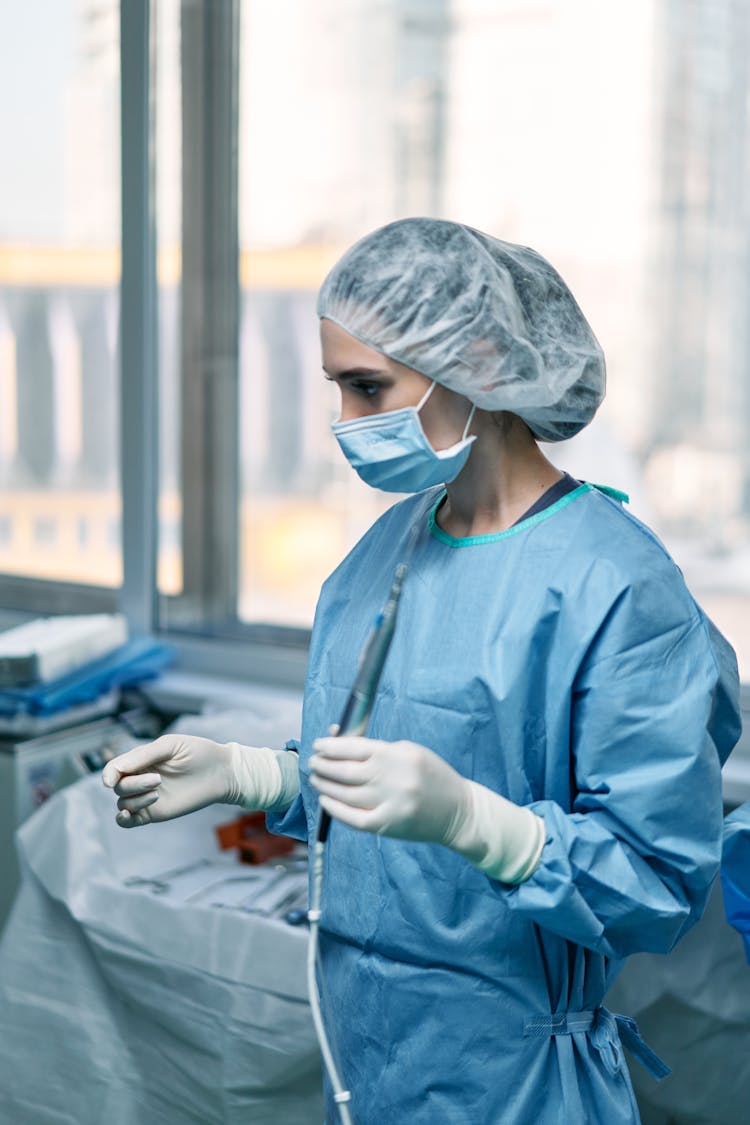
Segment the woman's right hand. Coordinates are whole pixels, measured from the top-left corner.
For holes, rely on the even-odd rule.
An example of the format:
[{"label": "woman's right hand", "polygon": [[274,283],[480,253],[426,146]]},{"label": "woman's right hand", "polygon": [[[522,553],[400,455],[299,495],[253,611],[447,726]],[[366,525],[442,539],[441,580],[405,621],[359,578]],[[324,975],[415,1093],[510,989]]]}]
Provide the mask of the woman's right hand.
[{"label": "woman's right hand", "polygon": [[202,737],[174,734],[168,734],[116,757],[105,766],[102,775],[103,785],[113,789],[119,798],[116,820],[121,827],[129,828],[179,817],[214,803],[232,803],[238,797],[233,755],[237,744],[220,744]]}]

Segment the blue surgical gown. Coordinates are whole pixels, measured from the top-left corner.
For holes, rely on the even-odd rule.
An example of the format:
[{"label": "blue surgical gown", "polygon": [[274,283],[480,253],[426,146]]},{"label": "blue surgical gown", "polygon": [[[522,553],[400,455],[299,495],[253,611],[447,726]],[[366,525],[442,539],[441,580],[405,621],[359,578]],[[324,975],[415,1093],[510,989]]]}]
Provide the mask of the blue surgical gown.
[{"label": "blue surgical gown", "polygon": [[[377,521],[325,583],[317,609],[310,651],[299,751],[301,795],[284,815],[269,818],[271,829],[312,841],[319,807],[308,773],[311,743],[341,717],[363,644],[382,605],[415,520],[422,528],[404,588],[395,632],[367,733],[375,739],[415,741],[431,748],[461,773],[540,815],[547,837],[540,864],[526,883],[513,887],[491,879],[446,847],[379,837],[333,822],[327,846],[321,936],[325,1019],[334,1038],[355,1125],[408,1122],[412,1125],[629,1125],[639,1119],[620,1043],[634,1038],[601,1004],[623,958],[636,951],[668,951],[699,917],[719,866],[722,826],[720,766],[739,735],[737,670],[733,652],[692,599],[679,571],[653,534],[608,495],[585,484],[549,508],[499,534],[454,540],[434,520],[442,489],[400,501]],[[327,1122],[337,1120],[329,1095]]]}]

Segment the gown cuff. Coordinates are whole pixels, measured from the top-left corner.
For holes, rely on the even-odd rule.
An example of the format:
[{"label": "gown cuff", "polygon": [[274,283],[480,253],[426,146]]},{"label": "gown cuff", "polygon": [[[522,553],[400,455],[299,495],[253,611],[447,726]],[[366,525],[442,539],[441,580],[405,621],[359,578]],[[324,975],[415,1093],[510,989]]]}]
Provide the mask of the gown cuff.
[{"label": "gown cuff", "polygon": [[281,814],[289,808],[299,794],[299,778],[298,755],[294,752],[275,750],[264,747],[249,747],[231,742],[231,758],[233,779],[231,803],[235,803],[248,810],[260,810]]}]

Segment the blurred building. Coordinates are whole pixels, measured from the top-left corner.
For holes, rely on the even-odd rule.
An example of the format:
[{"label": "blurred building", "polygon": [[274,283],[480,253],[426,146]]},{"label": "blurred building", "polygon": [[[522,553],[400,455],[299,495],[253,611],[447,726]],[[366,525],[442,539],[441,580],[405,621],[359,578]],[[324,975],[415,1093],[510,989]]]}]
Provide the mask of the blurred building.
[{"label": "blurred building", "polygon": [[120,103],[119,6],[111,0],[74,0],[72,13],[74,30],[72,63],[64,98],[65,118],[63,243],[70,245],[111,247],[119,241],[120,219],[120,146],[119,113]]},{"label": "blurred building", "polygon": [[649,425],[639,445],[649,465],[655,491],[664,494],[663,517],[675,526],[717,526],[723,518],[750,517],[750,237],[750,7],[741,0],[665,0],[657,6],[656,41],[658,64],[654,72],[658,125],[654,159],[655,204],[648,263],[651,343]]},{"label": "blurred building", "polygon": [[[632,6],[603,5],[593,0],[351,0],[279,0],[242,5],[239,143],[241,273],[240,349],[242,482],[246,492],[313,494],[337,475],[337,452],[326,435],[331,403],[322,392],[314,313],[316,278],[352,238],[401,214],[445,214],[540,249],[570,281],[607,352],[611,387],[601,416],[608,437],[645,466],[662,522],[680,531],[716,529],[718,519],[737,536],[750,516],[750,347],[747,317],[749,271],[748,69],[750,65],[750,9],[740,0],[644,0]],[[111,0],[77,0],[75,50],[66,96],[65,214],[58,245],[32,253],[0,247],[0,484],[7,493],[17,488],[117,490],[119,146],[118,8]],[[162,463],[166,488],[179,484],[180,262],[181,203],[180,0],[159,0],[157,14],[157,188],[161,286],[159,300]]]}]

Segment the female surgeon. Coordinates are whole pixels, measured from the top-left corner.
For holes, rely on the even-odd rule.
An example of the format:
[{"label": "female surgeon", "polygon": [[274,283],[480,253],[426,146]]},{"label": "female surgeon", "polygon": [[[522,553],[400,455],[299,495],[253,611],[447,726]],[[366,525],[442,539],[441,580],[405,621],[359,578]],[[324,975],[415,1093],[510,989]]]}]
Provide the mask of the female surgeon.
[{"label": "female surgeon", "polygon": [[[166,819],[218,800],[266,810],[272,830],[313,840],[320,805],[331,815],[321,933],[327,1011],[356,1125],[631,1125],[639,1120],[622,1044],[660,1077],[667,1069],[646,1047],[632,1022],[605,1009],[603,999],[624,958],[637,951],[668,951],[699,917],[719,864],[722,829],[720,767],[739,735],[737,675],[733,652],[689,594],[679,570],[654,535],[623,507],[623,495],[564,475],[547,460],[536,443],[570,438],[591,420],[605,392],[602,350],[563,280],[539,254],[453,222],[408,218],[375,231],[349,250],[326,278],[318,299],[324,367],[341,392],[341,418],[332,427],[345,455],[368,485],[408,495],[380,517],[323,585],[312,635],[301,739],[281,751],[167,735],[108,764],[103,780],[118,792],[118,822],[125,827]],[[354,680],[358,656],[412,536],[416,536],[395,630],[366,737],[330,736]]]}]

